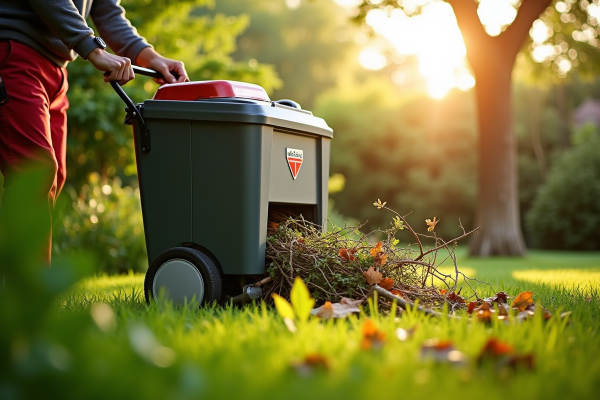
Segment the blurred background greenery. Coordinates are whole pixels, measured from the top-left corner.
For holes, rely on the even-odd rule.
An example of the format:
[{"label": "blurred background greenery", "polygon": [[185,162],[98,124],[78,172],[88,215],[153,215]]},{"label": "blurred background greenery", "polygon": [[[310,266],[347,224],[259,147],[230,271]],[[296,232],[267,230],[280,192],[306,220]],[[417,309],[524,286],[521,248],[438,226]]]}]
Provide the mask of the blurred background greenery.
[{"label": "blurred background greenery", "polygon": [[[467,67],[460,70],[456,87],[432,86],[431,79],[419,72],[419,56],[404,55],[366,24],[354,23],[360,1],[346,0],[187,0],[174,3],[164,0],[122,0],[129,19],[160,53],[184,61],[192,80],[227,79],[251,82],[263,86],[273,99],[286,98],[296,100],[319,117],[323,117],[334,130],[330,173],[337,178],[331,196],[331,214],[337,223],[369,221],[365,229],[386,228],[389,222],[370,204],[379,197],[401,213],[413,212],[408,219],[418,227],[428,217],[442,219],[436,230],[443,238],[459,234],[459,219],[466,228],[473,228],[477,189],[477,133],[474,95]],[[569,73],[546,78],[537,69],[532,73],[533,54],[519,57],[513,77],[513,95],[518,151],[518,165],[521,218],[528,246],[559,249],[600,249],[600,235],[595,228],[600,220],[600,176],[597,147],[599,115],[600,83],[593,71],[595,55],[575,58],[587,68],[573,68]],[[99,272],[123,273],[129,270],[144,271],[147,267],[131,128],[123,124],[123,104],[88,62],[77,60],[69,65],[68,183],[59,200],[54,221],[54,252],[58,257],[84,248],[97,256]],[[152,97],[157,85],[141,76],[125,88],[136,102]],[[580,203],[573,208],[574,194]]]}]

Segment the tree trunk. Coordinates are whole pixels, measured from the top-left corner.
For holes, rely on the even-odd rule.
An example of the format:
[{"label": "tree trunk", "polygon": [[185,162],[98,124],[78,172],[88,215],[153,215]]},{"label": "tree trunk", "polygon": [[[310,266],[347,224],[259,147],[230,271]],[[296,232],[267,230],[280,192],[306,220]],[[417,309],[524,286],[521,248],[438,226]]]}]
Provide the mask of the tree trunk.
[{"label": "tree trunk", "polygon": [[511,75],[514,59],[503,54],[494,46],[476,56],[481,60],[472,63],[477,83],[475,87],[478,111],[479,141],[478,147],[479,159],[479,191],[476,223],[484,229],[472,239],[470,246],[470,255],[483,256],[505,255],[514,256],[524,256],[526,249],[521,231],[518,198],[517,156],[511,93]]},{"label": "tree trunk", "polygon": [[483,256],[503,255],[514,256],[523,256],[526,252],[520,225],[516,152],[511,91],[511,75],[516,56],[528,35],[533,22],[550,4],[552,0],[523,0],[514,22],[498,37],[490,37],[485,31],[477,15],[478,3],[474,0],[448,0],[454,10],[458,25],[461,31],[467,52],[467,58],[474,72],[476,80],[475,92],[478,111],[479,135],[479,192],[476,222],[484,229],[472,239],[470,246],[470,255]]}]

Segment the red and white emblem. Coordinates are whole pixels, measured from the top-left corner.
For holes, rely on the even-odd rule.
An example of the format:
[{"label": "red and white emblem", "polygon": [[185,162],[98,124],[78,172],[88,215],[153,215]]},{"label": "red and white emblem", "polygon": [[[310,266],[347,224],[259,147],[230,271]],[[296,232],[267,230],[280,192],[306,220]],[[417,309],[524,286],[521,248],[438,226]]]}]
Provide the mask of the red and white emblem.
[{"label": "red and white emblem", "polygon": [[289,168],[294,180],[297,178],[300,169],[303,161],[303,150],[288,148],[286,148],[286,157]]}]

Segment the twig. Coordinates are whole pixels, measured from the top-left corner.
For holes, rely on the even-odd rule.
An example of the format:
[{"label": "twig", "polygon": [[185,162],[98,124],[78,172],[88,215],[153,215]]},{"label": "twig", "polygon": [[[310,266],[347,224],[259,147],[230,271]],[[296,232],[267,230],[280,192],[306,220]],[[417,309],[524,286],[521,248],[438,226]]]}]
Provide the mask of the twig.
[{"label": "twig", "polygon": [[393,294],[385,289],[377,285],[373,285],[371,288],[367,297],[372,297],[373,292],[377,292],[380,296],[385,298],[391,301],[395,301],[399,306],[405,310],[416,309],[424,314],[433,316],[438,317],[446,316],[450,318],[459,319],[461,318],[456,316],[444,314],[430,309],[424,308]]}]

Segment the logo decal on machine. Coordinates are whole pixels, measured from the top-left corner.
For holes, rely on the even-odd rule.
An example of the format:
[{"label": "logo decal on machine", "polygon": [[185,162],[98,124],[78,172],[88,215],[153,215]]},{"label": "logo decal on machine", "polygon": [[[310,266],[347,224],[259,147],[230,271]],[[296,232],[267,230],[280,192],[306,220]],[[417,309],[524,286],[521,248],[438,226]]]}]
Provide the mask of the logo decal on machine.
[{"label": "logo decal on machine", "polygon": [[293,178],[295,180],[297,177],[303,161],[303,150],[288,148],[286,148],[286,157],[289,168]]}]

